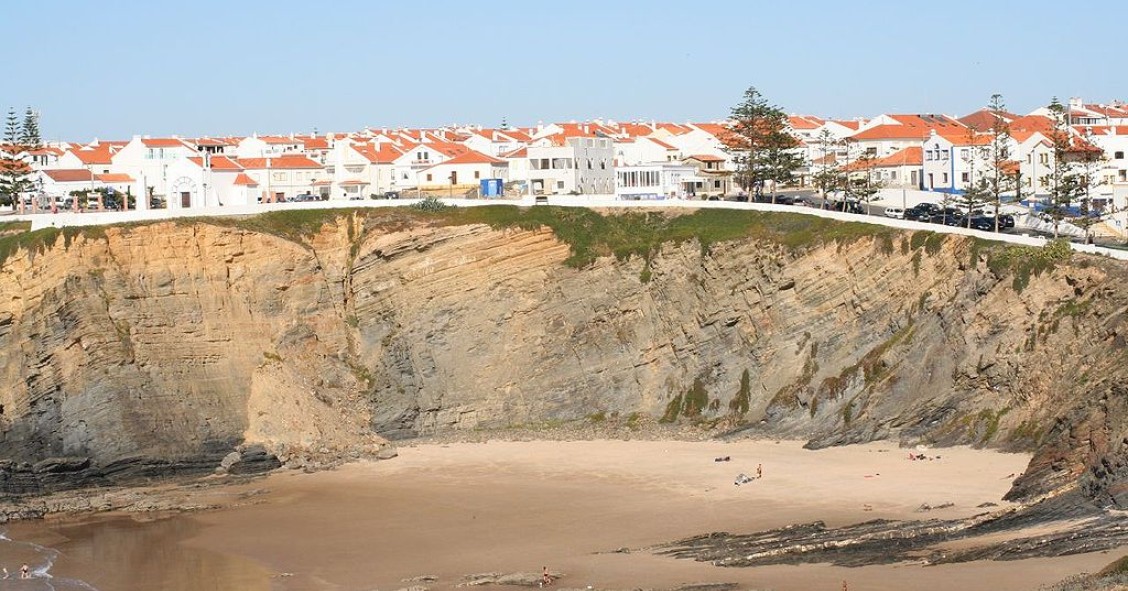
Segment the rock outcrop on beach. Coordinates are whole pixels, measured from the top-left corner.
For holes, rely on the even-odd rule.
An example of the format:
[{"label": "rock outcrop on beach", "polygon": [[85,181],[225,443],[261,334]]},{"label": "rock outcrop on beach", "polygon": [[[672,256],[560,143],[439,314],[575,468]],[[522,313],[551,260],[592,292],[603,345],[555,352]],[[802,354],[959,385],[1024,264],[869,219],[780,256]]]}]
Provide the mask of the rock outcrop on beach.
[{"label": "rock outcrop on beach", "polygon": [[260,446],[248,466],[300,465],[309,456],[373,456],[387,440],[426,434],[611,420],[629,424],[641,417],[698,424],[730,433],[808,439],[814,447],[888,439],[910,446],[968,444],[1037,452],[1026,473],[1017,478],[1010,497],[1024,501],[1067,492],[1091,507],[1128,505],[1128,389],[1124,362],[1128,287],[1121,263],[1077,255],[1068,263],[956,236],[884,229],[843,239],[782,240],[758,233],[705,245],[691,238],[657,242],[645,257],[607,251],[580,266],[567,265],[576,248],[544,225],[461,223],[395,210],[346,214],[284,233],[249,222],[206,220],[56,232],[37,245],[11,249],[0,270],[0,485],[2,494],[214,470],[234,451]]}]

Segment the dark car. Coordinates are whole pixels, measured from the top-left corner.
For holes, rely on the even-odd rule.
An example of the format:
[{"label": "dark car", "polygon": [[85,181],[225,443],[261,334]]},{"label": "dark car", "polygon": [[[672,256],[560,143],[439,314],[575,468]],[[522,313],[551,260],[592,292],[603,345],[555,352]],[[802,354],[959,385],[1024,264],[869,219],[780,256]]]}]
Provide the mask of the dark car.
[{"label": "dark car", "polygon": [[934,215],[940,213],[941,209],[939,206],[931,203],[921,203],[905,210],[904,218],[909,220],[928,221]]},{"label": "dark car", "polygon": [[958,219],[957,227],[969,228],[984,231],[994,231],[995,227],[995,218],[984,216],[971,216],[970,221],[966,215]]},{"label": "dark car", "polygon": [[1015,228],[1015,219],[1013,215],[1007,214],[998,215],[999,225],[1000,228]]},{"label": "dark car", "polygon": [[400,195],[399,191],[387,191],[383,193],[382,198],[387,199],[399,199]]}]

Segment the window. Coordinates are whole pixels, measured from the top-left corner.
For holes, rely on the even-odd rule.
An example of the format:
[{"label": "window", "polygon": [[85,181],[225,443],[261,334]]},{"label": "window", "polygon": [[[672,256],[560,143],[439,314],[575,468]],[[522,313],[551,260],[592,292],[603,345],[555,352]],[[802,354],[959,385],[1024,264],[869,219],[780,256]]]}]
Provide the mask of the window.
[{"label": "window", "polygon": [[1124,152],[1122,151],[1116,151],[1114,154],[1114,159],[1124,159]]},{"label": "window", "polygon": [[965,183],[969,182],[970,178],[970,174],[968,172],[965,172],[961,173],[961,181]]},{"label": "window", "polygon": [[476,179],[480,179],[480,171],[475,171],[474,174],[474,178]]},{"label": "window", "polygon": [[946,172],[942,174],[942,184],[947,184],[949,181],[948,176],[948,172],[947,174]]},{"label": "window", "polygon": [[965,148],[960,150],[960,158],[966,161],[969,157],[969,150]]},{"label": "window", "polygon": [[563,189],[564,187],[564,181],[557,181],[557,189]]},{"label": "window", "polygon": [[1049,164],[1049,154],[1044,152],[1040,154],[1039,155],[1039,160],[1040,164],[1047,165]]},{"label": "window", "polygon": [[949,152],[948,150],[944,150],[941,152],[942,160],[947,161],[949,158]]},{"label": "window", "polygon": [[933,159],[933,152],[931,151],[926,151],[926,160],[928,161],[932,161]]},{"label": "window", "polygon": [[272,181],[277,182],[285,182],[285,172],[274,172],[272,175]]},{"label": "window", "polygon": [[429,172],[426,176],[426,180],[429,182],[433,181],[432,180],[432,174],[430,173]]}]

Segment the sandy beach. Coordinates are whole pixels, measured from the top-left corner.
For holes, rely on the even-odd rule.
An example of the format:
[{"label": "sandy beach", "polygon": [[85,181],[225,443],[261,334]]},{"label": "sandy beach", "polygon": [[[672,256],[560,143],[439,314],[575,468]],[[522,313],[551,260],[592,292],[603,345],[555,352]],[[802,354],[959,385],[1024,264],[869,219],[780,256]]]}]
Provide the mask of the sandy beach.
[{"label": "sandy beach", "polygon": [[[451,589],[472,573],[540,572],[543,565],[562,575],[556,586],[601,589],[670,588],[685,584],[733,582],[746,589],[839,590],[845,580],[851,589],[1033,590],[1079,572],[1093,572],[1119,556],[1098,554],[1049,559],[928,566],[916,564],[846,568],[823,565],[730,568],[654,555],[647,547],[713,531],[748,532],[821,519],[832,527],[874,519],[956,518],[984,512],[983,503],[997,503],[1029,460],[1028,456],[960,448],[912,451],[934,459],[909,461],[909,450],[882,443],[814,451],[802,449],[800,442],[550,441],[431,444],[403,447],[395,460],[347,465],[334,471],[311,474],[281,472],[247,486],[268,490],[251,504],[172,518],[158,525],[138,523],[137,528],[160,528],[167,540],[152,534],[133,563],[155,565],[143,573],[108,566],[107,559],[72,556],[66,549],[83,547],[81,537],[97,535],[98,529],[54,528],[56,546],[65,551],[56,568],[58,574],[103,584],[98,589],[150,589],[156,581],[165,589],[394,590],[418,583],[431,589]],[[50,542],[47,524],[27,524],[20,533]],[[154,581],[162,563],[176,560],[179,574]],[[733,483],[739,473],[754,476],[761,465],[763,477],[738,486]],[[921,514],[920,505],[952,505]],[[436,577],[436,581],[414,583],[421,576]]]}]

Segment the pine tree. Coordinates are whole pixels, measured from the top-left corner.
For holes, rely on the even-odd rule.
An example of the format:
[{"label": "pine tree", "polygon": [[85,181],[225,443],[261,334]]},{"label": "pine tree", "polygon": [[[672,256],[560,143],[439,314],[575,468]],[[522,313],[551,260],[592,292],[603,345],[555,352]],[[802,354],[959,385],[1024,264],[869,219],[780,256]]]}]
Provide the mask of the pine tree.
[{"label": "pine tree", "polygon": [[1054,223],[1054,239],[1058,238],[1060,223],[1069,216],[1085,192],[1086,181],[1077,173],[1070,157],[1075,151],[1073,147],[1073,139],[1069,125],[1066,109],[1055,96],[1048,107],[1050,120],[1054,123],[1050,139],[1052,145],[1053,159],[1049,173],[1043,178],[1050,191],[1050,201],[1046,210]]},{"label": "pine tree", "polygon": [[39,126],[39,114],[33,111],[31,107],[27,107],[20,132],[20,144],[27,150],[35,150],[42,147],[42,141]]},{"label": "pine tree", "polygon": [[799,156],[792,150],[800,144],[787,130],[788,118],[780,108],[769,104],[753,86],[746,90],[743,101],[732,108],[731,115],[733,122],[729,133],[724,139],[737,167],[736,179],[739,185],[759,197],[768,182],[787,183],[793,180],[794,172],[803,165]]},{"label": "pine tree", "polygon": [[0,147],[0,205],[12,205],[16,203],[19,196],[22,192],[27,191],[30,185],[30,171],[23,159],[25,152],[20,140],[20,128],[18,119],[14,108],[10,108],[6,120],[4,135]]}]

